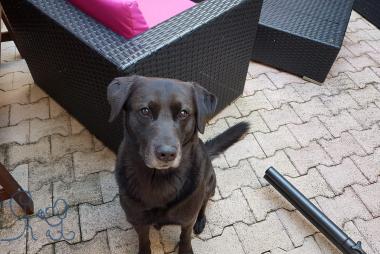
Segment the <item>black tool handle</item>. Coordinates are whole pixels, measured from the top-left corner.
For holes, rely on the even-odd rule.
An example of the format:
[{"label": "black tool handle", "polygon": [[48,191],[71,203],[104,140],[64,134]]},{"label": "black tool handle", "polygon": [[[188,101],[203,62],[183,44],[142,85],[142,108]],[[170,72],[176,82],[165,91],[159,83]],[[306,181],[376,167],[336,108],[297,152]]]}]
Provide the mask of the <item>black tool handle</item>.
[{"label": "black tool handle", "polygon": [[266,170],[264,178],[282,195],[296,208],[322,233],[339,249],[345,254],[366,254],[362,248],[360,241],[356,243],[349,237],[333,222],[311,202],[297,189],[288,181],[287,181],[275,168],[271,167]]}]

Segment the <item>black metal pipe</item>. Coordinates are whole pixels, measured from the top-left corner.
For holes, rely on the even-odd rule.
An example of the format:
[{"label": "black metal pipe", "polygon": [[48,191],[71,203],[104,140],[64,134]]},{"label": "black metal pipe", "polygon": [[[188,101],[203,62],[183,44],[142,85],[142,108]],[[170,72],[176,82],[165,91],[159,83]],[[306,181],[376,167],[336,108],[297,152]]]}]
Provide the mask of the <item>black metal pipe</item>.
[{"label": "black metal pipe", "polygon": [[340,250],[345,254],[366,254],[362,248],[360,241],[356,243],[322,212],[312,203],[297,189],[288,181],[274,168],[271,167],[266,170],[264,178],[299,211],[322,233]]}]

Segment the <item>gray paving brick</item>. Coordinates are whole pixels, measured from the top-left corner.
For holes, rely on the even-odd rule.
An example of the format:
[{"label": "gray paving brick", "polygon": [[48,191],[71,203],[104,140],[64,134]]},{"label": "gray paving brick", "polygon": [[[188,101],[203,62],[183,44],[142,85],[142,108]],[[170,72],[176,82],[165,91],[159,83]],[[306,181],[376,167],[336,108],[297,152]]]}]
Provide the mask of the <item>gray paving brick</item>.
[{"label": "gray paving brick", "polygon": [[354,190],[375,218],[380,216],[380,183],[378,182],[366,186],[358,185],[353,185]]},{"label": "gray paving brick", "polygon": [[363,20],[365,19],[358,19],[354,21],[349,23],[349,27],[352,32],[355,32],[359,30],[369,30],[373,29],[373,27],[369,25],[370,24]]},{"label": "gray paving brick", "polygon": [[294,149],[301,148],[299,144],[290,132],[286,126],[282,126],[276,131],[269,133],[256,133],[254,134],[258,142],[264,151],[267,156],[271,156],[275,154],[276,151],[281,149],[288,148],[296,148]]},{"label": "gray paving brick", "polygon": [[356,70],[360,71],[365,68],[368,67],[377,66],[377,63],[373,60],[367,55],[361,55],[361,56],[350,58],[348,58],[349,63],[353,66],[354,66]]},{"label": "gray paving brick", "polygon": [[319,118],[324,124],[330,132],[334,137],[340,137],[343,132],[350,130],[361,130],[362,128],[360,124],[346,111],[341,111],[340,114],[329,117],[321,116]]},{"label": "gray paving brick", "polygon": [[293,249],[289,251],[285,251],[281,249],[278,248],[270,252],[273,254],[286,254],[284,253],[291,254],[301,254],[305,253],[312,254],[323,254],[320,249],[315,240],[311,237],[307,237],[304,242],[303,245],[297,248]]},{"label": "gray paving brick", "polygon": [[249,226],[242,223],[238,223],[234,225],[237,233],[247,254],[260,254],[264,252],[269,251],[276,248],[280,248],[286,250],[292,249],[292,243],[287,235],[285,230],[282,225],[275,213],[271,213],[265,221],[254,224]]},{"label": "gray paving brick", "polygon": [[354,137],[365,150],[368,154],[373,153],[374,149],[380,146],[380,128],[378,125],[374,125],[371,129],[359,131],[351,131],[352,136]]},{"label": "gray paving brick", "polygon": [[[0,241],[0,246],[2,253],[18,254],[22,254],[26,253],[26,237],[21,237],[21,238],[15,241],[6,242],[4,241]],[[13,227],[0,230],[0,239],[7,239],[14,238],[15,236],[15,232],[21,232],[23,231],[25,227],[25,223],[21,220],[20,220],[16,222],[16,223]]]},{"label": "gray paving brick", "polygon": [[275,73],[271,72],[267,74],[270,80],[274,83],[276,87],[281,88],[283,88],[285,85],[293,83],[303,83],[307,82],[305,81],[301,78],[291,74],[283,72],[281,72]]},{"label": "gray paving brick", "polygon": [[365,88],[349,92],[352,97],[362,106],[366,106],[368,104],[377,100],[380,100],[380,92],[374,88],[375,87],[371,85],[367,85]]},{"label": "gray paving brick", "polygon": [[359,105],[349,94],[345,92],[341,92],[340,94],[333,96],[321,96],[320,98],[322,101],[333,114],[337,114],[341,111],[345,109],[360,109]]},{"label": "gray paving brick", "polygon": [[307,173],[308,169],[314,167],[318,165],[332,165],[333,163],[331,159],[321,146],[315,142],[311,142],[309,146],[297,150],[291,149],[286,149],[285,151],[288,156],[295,166],[300,173],[303,174]]},{"label": "gray paving brick", "polygon": [[[348,47],[351,45],[345,45],[346,46],[342,46],[338,54],[337,58],[346,58],[353,57],[354,55],[349,49],[348,51]],[[352,45],[354,44],[350,44]]]},{"label": "gray paving brick", "polygon": [[375,253],[372,249],[367,241],[364,237],[360,232],[354,223],[355,222],[349,221],[351,222],[347,222],[344,226],[343,229],[345,233],[351,237],[349,238],[355,239],[355,241],[360,241],[362,242],[362,246],[364,250],[367,254],[375,254]]},{"label": "gray paving brick", "polygon": [[3,127],[5,127],[9,125],[9,118],[10,106],[3,106],[5,107],[0,107],[0,128]]},{"label": "gray paving brick", "polygon": [[355,224],[371,246],[375,253],[380,253],[380,242],[378,236],[379,238],[380,232],[380,217],[367,221],[358,219],[360,220],[355,221]]},{"label": "gray paving brick", "polygon": [[92,239],[96,233],[112,227],[117,227],[124,230],[131,228],[131,225],[127,222],[125,214],[121,207],[118,199],[115,199],[114,201],[95,206],[88,204],[81,204],[79,207],[80,222],[81,226],[82,238],[84,241]]},{"label": "gray paving brick", "polygon": [[326,167],[328,166],[318,166],[318,170],[329,184],[335,193],[339,194],[343,193],[344,188],[353,184],[357,183],[364,184],[368,184],[368,182],[360,170],[356,166],[350,158],[344,158],[341,164],[334,166]]},{"label": "gray paving brick", "polygon": [[1,91],[0,89],[0,107],[5,106],[3,105],[15,104],[13,103],[25,104],[29,102],[29,88],[28,86],[24,86],[22,87],[14,90],[6,91]]},{"label": "gray paving brick", "polygon": [[31,103],[39,101],[40,99],[48,97],[48,95],[39,87],[35,84],[32,84],[30,87],[30,97]]},{"label": "gray paving brick", "polygon": [[302,120],[301,120],[290,106],[286,104],[285,104],[279,109],[269,110],[261,110],[259,111],[264,120],[271,130],[273,131],[277,130],[280,126],[290,123],[298,124],[302,123]]},{"label": "gray paving brick", "polygon": [[64,179],[67,183],[73,180],[72,160],[71,156],[66,156],[58,160],[50,160],[48,163],[32,162],[29,165],[29,188],[32,190],[38,190],[44,185],[51,182],[60,180]]},{"label": "gray paving brick", "polygon": [[269,110],[274,108],[272,106],[262,91],[258,91],[258,92],[251,96],[243,97],[239,98],[235,103],[242,115],[245,116],[249,115],[252,111],[255,111],[261,109],[267,109]]},{"label": "gray paving brick", "polygon": [[99,175],[101,190],[103,201],[103,202],[107,202],[112,201],[119,192],[118,186],[116,182],[115,176],[113,173],[107,172],[103,171],[105,172],[100,172]]},{"label": "gray paving brick", "polygon": [[346,45],[347,49],[351,52],[356,56],[360,56],[367,53],[375,51],[373,47],[370,46],[368,42],[364,41],[360,41],[360,42],[349,45]]},{"label": "gray paving brick", "polygon": [[71,134],[73,134],[73,135],[81,133],[81,132],[86,129],[85,128],[80,122],[73,117],[70,117]]},{"label": "gray paving brick", "polygon": [[30,125],[30,136],[31,142],[35,142],[39,140],[41,137],[48,136],[55,134],[59,134],[60,135],[65,136],[69,135],[69,117],[67,116],[60,116],[60,117],[48,119],[46,120],[35,119],[31,120]]},{"label": "gray paving brick", "polygon": [[52,156],[55,157],[60,157],[65,155],[66,154],[77,152],[88,152],[92,150],[93,149],[93,145],[92,138],[89,132],[85,131],[79,134],[66,137],[61,136],[57,135],[53,135],[51,138],[51,148]]},{"label": "gray paving brick", "polygon": [[2,128],[0,128],[0,145],[8,143],[13,143],[24,144],[28,142],[29,138],[29,122],[25,121],[24,121],[15,126],[11,126]]},{"label": "gray paving brick", "polygon": [[260,115],[257,111],[253,111],[255,112],[251,112],[248,116],[239,118],[234,118],[230,117],[226,118],[227,122],[229,126],[233,126],[233,125],[238,123],[242,121],[245,121],[249,123],[250,124],[249,131],[250,133],[259,132],[263,132],[265,133],[270,131],[268,127]]},{"label": "gray paving brick", "polygon": [[206,209],[206,214],[209,225],[210,231],[213,236],[219,235],[223,232],[223,228],[237,222],[243,222],[248,224],[252,224],[255,220],[243,195],[240,190],[235,190],[229,198],[216,201],[209,201],[208,205],[208,209]]},{"label": "gray paving brick", "polygon": [[246,96],[253,95],[255,92],[260,91],[266,89],[275,90],[277,89],[272,82],[265,74],[262,74],[257,77],[246,81],[243,94]]},{"label": "gray paving brick", "polygon": [[217,183],[222,197],[225,198],[231,195],[233,191],[244,186],[250,186],[253,188],[260,188],[261,186],[250,165],[247,160],[243,160],[235,167],[227,169],[215,169],[216,173]]},{"label": "gray paving brick", "polygon": [[362,218],[368,220],[372,218],[371,214],[369,213],[367,209],[361,201],[356,195],[352,189],[347,188],[343,194],[334,198],[318,197],[316,199],[323,212],[334,222],[340,227],[342,227],[344,223],[352,220],[356,218]]},{"label": "gray paving brick", "polygon": [[366,156],[363,157],[354,155],[355,156],[351,156],[352,159],[362,172],[369,180],[372,183],[377,181],[378,176],[380,176],[380,149],[376,149],[373,154]]},{"label": "gray paving brick", "polygon": [[218,120],[222,118],[231,117],[238,118],[242,116],[237,107],[234,103],[232,103],[211,119],[209,120],[209,124],[213,124]]},{"label": "gray paving brick", "polygon": [[296,91],[293,87],[289,85],[284,88],[276,90],[264,90],[265,95],[273,106],[275,108],[279,108],[284,104],[291,102],[305,102],[302,98]]},{"label": "gray paving brick", "polygon": [[15,104],[11,105],[10,114],[10,125],[14,125],[24,120],[26,120],[34,118],[45,119],[49,118],[49,112],[48,99],[44,99],[32,104],[24,104],[26,105]]},{"label": "gray paving brick", "polygon": [[376,40],[378,41],[367,41],[368,44],[378,52],[380,52],[380,40]]},{"label": "gray paving brick", "polygon": [[55,253],[58,254],[69,254],[67,253],[73,254],[92,253],[97,254],[95,253],[109,254],[110,252],[107,241],[107,233],[105,232],[101,232],[96,235],[93,240],[86,242],[79,243],[74,245],[71,245],[65,242],[58,242],[55,246]]},{"label": "gray paving brick", "polygon": [[[319,247],[323,254],[341,254],[341,251],[337,248],[321,233],[318,233],[314,235],[314,237]],[[356,241],[356,238],[355,239]]]},{"label": "gray paving brick", "polygon": [[365,69],[359,72],[349,72],[347,73],[350,78],[358,85],[362,88],[365,87],[366,84],[375,83],[380,83],[380,77],[379,77],[369,68],[365,68]]},{"label": "gray paving brick", "polygon": [[268,183],[264,178],[265,172],[268,168],[272,166],[278,170],[281,173],[288,176],[295,177],[299,176],[299,174],[294,166],[287,156],[284,152],[285,151],[279,150],[281,151],[278,151],[271,157],[263,159],[253,158],[249,159],[249,161],[259,180],[262,185],[264,186],[268,185]]},{"label": "gray paving brick", "polygon": [[349,39],[355,43],[358,43],[360,41],[367,41],[375,39],[367,32],[369,31],[363,30],[358,30],[360,31],[352,32],[347,32],[346,35]]},{"label": "gray paving brick", "polygon": [[335,163],[340,163],[342,159],[342,158],[347,157],[354,154],[363,156],[367,154],[366,153],[356,140],[349,133],[345,132],[346,133],[342,133],[340,138],[338,138],[330,140],[321,140],[320,143],[321,145],[332,158]]},{"label": "gray paving brick", "polygon": [[249,64],[248,71],[249,75],[250,73],[252,77],[257,77],[261,75],[261,74],[272,73],[276,73],[280,72],[276,69],[262,64],[253,62],[251,61]]},{"label": "gray paving brick", "polygon": [[50,98],[49,99],[50,113],[50,117],[53,118],[55,118],[61,115],[66,113],[66,112],[54,99]]},{"label": "gray paving brick", "polygon": [[50,159],[50,143],[48,137],[43,138],[37,142],[24,145],[20,145],[16,144],[12,145],[8,148],[8,165],[15,165],[19,164],[33,161],[46,162]]},{"label": "gray paving brick", "polygon": [[295,137],[301,145],[303,147],[304,147],[308,146],[311,141],[317,140],[322,138],[329,139],[332,137],[330,133],[317,117],[313,117],[307,122],[303,124],[291,124],[287,125],[287,126],[290,131]]},{"label": "gray paving brick", "polygon": [[254,189],[247,187],[242,188],[243,193],[257,221],[262,221],[266,219],[268,213],[283,208],[290,210],[294,209],[290,203],[284,198],[271,186],[267,186],[260,189]]},{"label": "gray paving brick", "polygon": [[[206,141],[216,136],[229,128],[228,127],[226,120],[222,118],[223,119],[218,119],[214,124],[208,125],[206,126],[204,134],[199,134],[199,137],[204,141]],[[241,121],[240,119],[239,123]]]},{"label": "gray paving brick", "polygon": [[359,87],[346,73],[342,73],[337,76],[332,78],[328,78],[325,82],[325,86],[334,94],[338,94],[341,90],[342,91],[349,89],[358,89]]},{"label": "gray paving brick", "polygon": [[349,110],[350,113],[363,127],[367,129],[372,127],[372,125],[380,121],[380,108],[373,104],[369,104],[368,107],[358,110],[354,110],[356,109]]},{"label": "gray paving brick", "polygon": [[336,76],[341,73],[352,72],[356,71],[355,67],[351,64],[344,58],[340,58],[336,60],[330,70],[329,74],[335,77]]},{"label": "gray paving brick", "polygon": [[[380,53],[378,52],[371,52],[367,54],[369,55],[369,57],[379,64],[380,64]],[[378,68],[379,65],[375,66],[372,68],[371,69],[373,70],[377,68]],[[377,75],[379,73],[375,71],[374,71]]]},{"label": "gray paving brick", "polygon": [[312,117],[321,115],[330,116],[332,115],[328,108],[325,106],[319,98],[314,98],[310,100],[310,101],[302,103],[291,103],[292,108],[293,108],[299,117],[304,121],[309,121]]},{"label": "gray paving brick", "polygon": [[87,175],[98,172],[103,171],[110,171],[110,172],[114,171],[115,164],[116,158],[115,154],[107,148],[105,148],[101,151],[97,152],[78,152],[74,153],[73,158],[75,170],[75,175],[76,179],[80,179]]},{"label": "gray paving brick", "polygon": [[249,134],[229,148],[224,154],[226,159],[230,166],[234,166],[237,165],[240,160],[250,158],[250,157],[265,158],[265,155],[261,148],[252,134]]},{"label": "gray paving brick", "polygon": [[313,83],[307,82],[308,83],[300,84],[294,84],[293,87],[302,98],[303,100],[307,101],[314,97],[322,95],[331,95],[331,91],[324,85],[318,85]]}]

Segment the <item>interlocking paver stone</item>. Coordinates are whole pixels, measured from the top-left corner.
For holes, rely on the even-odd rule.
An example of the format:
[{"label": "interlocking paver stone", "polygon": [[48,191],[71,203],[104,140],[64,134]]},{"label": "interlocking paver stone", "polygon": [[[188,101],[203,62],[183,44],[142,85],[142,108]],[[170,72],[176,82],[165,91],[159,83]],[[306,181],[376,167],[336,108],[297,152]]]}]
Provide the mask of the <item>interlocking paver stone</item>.
[{"label": "interlocking paver stone", "polygon": [[360,56],[367,53],[375,51],[374,48],[369,45],[368,42],[364,41],[360,41],[360,42],[349,45],[346,46],[348,50],[354,54],[356,56]]},{"label": "interlocking paver stone", "polygon": [[[126,231],[115,228],[116,229],[108,229],[107,232],[110,250],[112,254],[138,253],[138,238],[136,232],[133,230],[128,230]],[[152,254],[164,254],[163,247],[159,241],[159,236],[158,231],[151,229],[150,234],[151,246]]]},{"label": "interlocking paver stone", "polygon": [[272,73],[276,73],[280,72],[276,69],[259,63],[253,62],[252,61],[249,63],[248,72],[252,77],[257,77],[262,74]]},{"label": "interlocking paver stone", "polygon": [[241,221],[245,223],[251,224],[255,221],[245,198],[240,190],[235,190],[232,194],[228,199],[224,199],[217,201],[210,201],[206,210],[207,219],[212,236],[220,235],[225,227],[234,223]]},{"label": "interlocking paver stone", "polygon": [[327,87],[322,85],[318,85],[313,83],[307,82],[308,83],[300,84],[294,84],[293,87],[302,98],[306,101],[310,100],[313,96],[314,97],[322,95],[331,95],[331,91],[327,89]]},{"label": "interlocking paver stone", "polygon": [[0,144],[12,143],[14,142],[20,144],[24,144],[28,142],[29,136],[29,123],[28,121],[24,121],[15,126],[11,126],[2,128],[0,128]]},{"label": "interlocking paver stone", "polygon": [[265,171],[271,166],[275,168],[281,173],[288,176],[295,177],[299,176],[299,174],[294,166],[287,156],[284,152],[284,151],[281,150],[277,152],[271,157],[263,159],[253,158],[249,159],[249,161],[259,180],[262,185],[264,186],[268,185],[268,182],[264,179]]},{"label": "interlocking paver stone", "polygon": [[349,58],[354,56],[354,54],[349,50],[348,49],[348,45],[344,46],[342,46],[338,54],[337,58]]},{"label": "interlocking paver stone", "polygon": [[10,106],[3,106],[5,107],[0,107],[0,128],[3,127],[8,126],[9,122],[9,116]]},{"label": "interlocking paver stone", "polygon": [[325,82],[325,86],[334,94],[338,94],[341,90],[342,91],[349,89],[358,89],[359,87],[346,73],[342,73],[337,76],[332,78],[328,78]]},{"label": "interlocking paver stone", "polygon": [[292,148],[296,149],[301,147],[300,146],[299,144],[286,126],[282,126],[276,131],[269,133],[256,133],[254,134],[258,142],[264,151],[267,156],[271,156],[275,154],[276,151],[281,149],[288,148]]},{"label": "interlocking paver stone", "polygon": [[367,32],[369,31],[363,30],[358,30],[360,31],[352,32],[347,32],[346,35],[352,42],[357,43],[360,41],[369,41],[375,39]]},{"label": "interlocking paver stone", "polygon": [[247,160],[243,160],[235,167],[227,169],[215,169],[216,173],[217,183],[219,187],[220,193],[223,198],[225,198],[231,195],[233,191],[244,186],[250,186],[253,188],[260,188],[261,186],[250,165]]},{"label": "interlocking paver stone", "polygon": [[354,72],[355,71],[355,67],[351,64],[344,58],[340,58],[336,60],[330,70],[329,74],[333,75],[331,76],[336,76],[341,73],[345,73],[350,71]]},{"label": "interlocking paver stone", "polygon": [[362,106],[366,106],[368,104],[377,100],[380,100],[380,92],[371,85],[367,85],[365,88],[357,90],[351,91],[349,91],[350,95]]},{"label": "interlocking paver stone", "polygon": [[361,55],[361,56],[350,58],[348,58],[348,60],[352,66],[353,66],[359,71],[363,69],[364,68],[373,66],[377,66],[377,63],[373,60],[367,55]]},{"label": "interlocking paver stone", "polygon": [[[33,229],[33,235],[38,239],[36,240],[32,239],[31,234],[28,234],[27,247],[28,253],[36,253],[45,245],[54,242],[51,238],[46,235],[47,231],[52,228],[43,220],[37,217],[30,219],[30,224]],[[71,240],[67,241],[70,243],[77,243],[81,241],[81,232],[79,228],[79,218],[77,208],[70,208],[67,212],[67,216],[63,222],[63,232],[64,236]],[[59,237],[59,232],[52,230],[52,235],[55,239]],[[54,223],[58,223],[60,219],[54,217],[49,220]]]},{"label": "interlocking paver stone", "polygon": [[105,232],[101,232],[96,235],[93,240],[86,242],[78,243],[80,244],[71,245],[65,242],[58,242],[55,246],[55,254],[77,254],[90,253],[97,254],[95,253],[104,254],[109,254],[110,252],[107,241],[107,233]]},{"label": "interlocking paver stone", "polygon": [[352,189],[346,188],[343,194],[339,196],[332,198],[320,197],[316,197],[316,199],[323,212],[334,222],[340,227],[342,227],[344,223],[357,218],[362,218],[368,220],[372,218],[371,214],[369,213],[367,209]]},{"label": "interlocking paver stone", "polygon": [[50,157],[50,143],[48,137],[46,137],[41,139],[37,142],[24,145],[17,145],[19,144],[11,145],[8,149],[8,165],[14,165],[26,162],[34,161],[47,162]]},{"label": "interlocking paver stone", "polygon": [[291,123],[298,124],[302,123],[302,121],[297,115],[294,111],[289,105],[285,104],[280,109],[268,110],[261,110],[259,111],[264,120],[271,130],[273,131],[277,130],[280,126]]},{"label": "interlocking paver stone", "polygon": [[238,118],[242,116],[237,107],[234,103],[233,103],[224,109],[214,117],[210,120],[209,119],[209,124],[213,124],[218,120],[223,118],[230,117]]},{"label": "interlocking paver stone", "polygon": [[79,134],[66,137],[58,135],[53,135],[51,138],[51,148],[52,156],[56,157],[60,157],[66,154],[76,152],[87,152],[92,150],[93,149],[93,145],[92,138],[89,132],[85,131]]},{"label": "interlocking paver stone", "polygon": [[299,247],[289,251],[285,251],[280,249],[276,249],[272,251],[271,250],[271,254],[305,254],[303,253],[312,254],[324,254],[320,249],[315,240],[311,237],[307,237],[304,242],[302,246]]},{"label": "interlocking paver stone", "polygon": [[380,182],[378,182],[366,186],[358,185],[353,185],[353,190],[357,193],[359,197],[370,211],[373,215],[375,217],[379,217],[380,215]]},{"label": "interlocking paver stone", "polygon": [[355,32],[359,30],[369,30],[374,29],[363,19],[358,19],[349,23],[350,30],[353,32]]},{"label": "interlocking paver stone", "polygon": [[103,231],[108,228],[117,227],[124,230],[131,228],[131,225],[127,222],[125,214],[123,210],[120,205],[119,199],[115,199],[114,201],[95,206],[88,204],[81,204],[79,207],[80,222],[81,226],[82,238],[84,240],[89,240],[93,238],[97,232]]},{"label": "interlocking paver stone", "polygon": [[245,159],[250,157],[265,158],[265,155],[256,140],[252,134],[249,134],[229,148],[225,153],[225,157],[230,166],[234,166],[237,165],[240,160]]},{"label": "interlocking paver stone", "polygon": [[272,80],[276,87],[281,88],[282,88],[286,85],[292,83],[303,83],[307,82],[305,81],[299,77],[296,76],[288,73],[282,72],[275,73],[271,72],[267,74],[270,80]]},{"label": "interlocking paver stone", "polygon": [[355,163],[369,180],[372,183],[377,181],[377,177],[380,176],[380,149],[376,149],[373,154],[368,155],[363,157],[359,156],[351,156],[352,159]]},{"label": "interlocking paver stone", "polygon": [[58,134],[63,136],[67,136],[69,133],[69,118],[66,116],[60,116],[62,117],[53,118],[45,120],[35,119],[31,120],[30,123],[30,136],[31,142],[35,142],[39,140],[41,137],[48,136],[55,134]]},{"label": "interlocking paver stone", "polygon": [[257,221],[262,221],[266,219],[267,214],[271,212],[281,208],[285,208],[289,210],[294,209],[288,201],[284,198],[271,186],[267,186],[260,189],[253,189],[249,187],[245,187],[242,189],[243,193],[246,198],[249,205]]},{"label": "interlocking paver stone", "polygon": [[30,88],[30,99],[32,103],[35,102],[36,102],[43,98],[48,97],[48,95],[39,87],[35,84],[32,84]]},{"label": "interlocking paver stone", "polygon": [[28,86],[24,86],[22,87],[14,90],[6,91],[7,92],[0,90],[0,107],[6,105],[17,103],[21,104],[25,104],[29,102],[29,88]]},{"label": "interlocking paver stone", "polygon": [[85,128],[80,122],[73,117],[70,117],[71,133],[72,134],[78,134],[82,132]]},{"label": "interlocking paver stone", "polygon": [[265,95],[273,106],[275,108],[279,108],[284,104],[291,102],[305,102],[302,98],[296,91],[292,86],[285,86],[287,87],[281,89],[275,90],[264,90]]},{"label": "interlocking paver stone", "polygon": [[319,173],[316,168],[311,168],[308,172],[308,174],[296,178],[292,178],[286,177],[289,181],[305,195],[309,199],[320,196],[325,196],[330,197],[334,195],[325,180]]},{"label": "interlocking paver stone", "polygon": [[116,158],[114,153],[110,150],[108,148],[104,148],[104,149],[98,152],[80,152],[74,153],[73,158],[75,169],[75,178],[79,179],[89,174],[90,174],[102,171],[110,171],[110,172],[114,170]]},{"label": "interlocking paver stone", "polygon": [[330,140],[320,140],[321,145],[327,152],[332,158],[335,163],[340,163],[341,160],[345,157],[352,155],[359,155],[363,156],[367,154],[366,153],[360,145],[349,133],[345,132],[343,133],[342,133],[340,138],[338,138]]},{"label": "interlocking paver stone", "polygon": [[380,253],[380,243],[379,239],[380,231],[380,217],[374,219],[366,221],[367,220],[362,220],[358,219],[355,223],[359,230],[366,239],[371,246],[375,253]]},{"label": "interlocking paver stone", "polygon": [[[341,254],[341,251],[337,248],[321,233],[318,233],[314,235],[314,237],[319,247],[323,254]],[[356,241],[356,238],[355,239]]]},{"label": "interlocking paver stone", "polygon": [[363,87],[367,84],[372,83],[380,83],[380,77],[379,77],[369,68],[365,68],[365,69],[359,72],[349,72],[347,73],[350,78],[357,84],[361,87]]},{"label": "interlocking paver stone", "polygon": [[[380,67],[378,67],[380,63],[380,53],[376,52],[372,52],[368,53],[368,54],[374,61],[378,63],[378,65],[371,68],[378,76],[378,72],[373,69],[377,69]],[[379,44],[380,46],[380,43]]]},{"label": "interlocking paver stone", "polygon": [[[9,254],[7,253],[14,254],[22,254],[26,253],[26,237],[24,236],[19,239],[15,241],[0,241],[0,248],[2,252],[2,253]],[[6,228],[8,229],[2,228],[0,231],[0,239],[9,239],[14,238],[17,233],[19,234],[24,230],[25,226],[25,225],[24,221],[20,220],[10,228]]]},{"label": "interlocking paver stone", "polygon": [[289,250],[292,248],[292,244],[286,232],[278,218],[275,213],[271,213],[265,221],[254,224],[249,226],[243,223],[238,223],[234,225],[237,233],[243,245],[244,249],[247,254],[260,254],[264,252],[269,251],[278,247],[285,250]]},{"label": "interlocking paver stone", "polygon": [[317,117],[313,117],[313,118],[309,120],[310,121],[303,124],[291,124],[287,125],[287,126],[290,131],[295,137],[302,147],[304,147],[308,146],[311,141],[317,140],[323,138],[328,139],[332,138],[331,134],[330,133]]},{"label": "interlocking paver stone", "polygon": [[116,176],[112,173],[104,171],[105,172],[100,172],[99,175],[101,190],[103,201],[103,202],[107,202],[112,201],[119,192],[118,186],[115,177]]},{"label": "interlocking paver stone", "polygon": [[291,149],[284,150],[294,164],[297,169],[301,174],[305,174],[308,170],[310,168],[314,167],[318,165],[329,165],[333,164],[332,160],[319,144],[315,142],[311,142],[308,146],[297,150]]},{"label": "interlocking paver stone", "polygon": [[371,129],[359,131],[351,131],[352,136],[354,137],[365,150],[368,154],[373,153],[374,149],[380,146],[380,128],[378,125],[374,125]]},{"label": "interlocking paver stone", "polygon": [[314,98],[310,100],[310,101],[302,103],[291,103],[292,108],[293,108],[299,117],[304,121],[309,121],[312,117],[321,115],[330,116],[332,115],[328,108],[325,106],[319,98]]},{"label": "interlocking paver stone", "polygon": [[349,94],[345,92],[340,92],[342,93],[332,96],[321,96],[320,98],[322,101],[333,114],[337,114],[341,111],[345,109],[360,109],[359,105]]},{"label": "interlocking paver stone", "polygon": [[258,91],[258,92],[251,96],[242,97],[238,99],[235,103],[239,110],[242,114],[243,116],[247,116],[248,115],[253,111],[261,109],[267,109],[269,110],[274,108],[272,106],[262,91]]},{"label": "interlocking paver stone", "polygon": [[66,183],[59,181],[54,183],[53,194],[54,198],[53,203],[58,199],[62,199],[67,200],[68,205],[74,205],[84,203],[90,203],[95,205],[102,202],[101,190],[99,178],[99,175],[95,174],[87,176],[85,180],[72,182],[70,183]]},{"label": "interlocking paver stone", "polygon": [[292,212],[282,209],[276,212],[278,216],[284,227],[285,227],[288,234],[293,243],[296,247],[303,245],[304,241],[305,238],[310,235],[314,234],[317,230],[304,216],[297,211],[292,211]]},{"label": "interlocking paver stone", "polygon": [[355,120],[355,118],[346,111],[343,111],[336,115],[330,117],[320,116],[319,118],[324,124],[330,132],[334,137],[340,137],[342,132],[344,132],[350,130],[361,130],[362,128],[360,124]]},{"label": "interlocking paver stone", "polygon": [[349,237],[356,240],[354,241],[360,241],[362,242],[362,246],[366,254],[376,254],[372,249],[367,241],[356,226],[353,221],[350,221],[346,223],[345,224],[343,227],[344,232],[348,235],[351,236]]},{"label": "interlocking paver stone", "polygon": [[243,94],[247,96],[248,95],[253,95],[256,91],[260,91],[265,89],[269,89],[273,90],[277,89],[269,78],[264,74],[263,74],[261,75],[260,75],[256,78],[251,79],[246,81]]},{"label": "interlocking paver stone", "polygon": [[199,137],[204,141],[206,141],[216,136],[221,133],[227,129],[228,129],[228,125],[225,119],[218,119],[214,124],[206,126],[204,134],[199,134]]},{"label": "interlocking paver stone", "polygon": [[45,184],[63,179],[67,182],[69,182],[73,180],[72,160],[71,156],[65,156],[60,159],[56,160],[52,160],[46,163],[34,162],[29,163],[29,188],[32,190],[37,190],[41,188]]},{"label": "interlocking paver stone", "polygon": [[367,41],[368,44],[378,52],[380,52],[380,40],[376,40],[378,41]]},{"label": "interlocking paver stone", "polygon": [[65,113],[65,111],[56,101],[51,98],[49,98],[50,110],[50,117],[53,118],[60,116],[60,115]]},{"label": "interlocking paver stone", "polygon": [[10,116],[10,125],[14,125],[24,120],[26,120],[34,118],[45,119],[49,118],[49,112],[48,99],[43,99],[35,103],[22,105],[18,104],[15,104],[11,105]]},{"label": "interlocking paver stone", "polygon": [[356,166],[350,158],[344,158],[341,164],[334,166],[326,167],[328,166],[318,166],[319,171],[329,184],[335,193],[339,194],[343,193],[344,188],[353,184],[357,183],[364,184],[368,184],[368,182],[360,170]]},{"label": "interlocking paver stone", "polygon": [[368,128],[372,127],[372,125],[380,121],[380,108],[373,104],[369,104],[368,107],[358,110],[352,109],[354,110],[349,110],[350,113],[363,127],[368,129]]},{"label": "interlocking paver stone", "polygon": [[270,131],[268,127],[258,112],[259,111],[253,111],[255,112],[251,112],[248,116],[239,118],[235,118],[231,117],[226,118],[228,125],[231,126],[240,122],[245,121],[249,123],[249,131],[250,133],[259,132],[263,132],[265,133]]}]

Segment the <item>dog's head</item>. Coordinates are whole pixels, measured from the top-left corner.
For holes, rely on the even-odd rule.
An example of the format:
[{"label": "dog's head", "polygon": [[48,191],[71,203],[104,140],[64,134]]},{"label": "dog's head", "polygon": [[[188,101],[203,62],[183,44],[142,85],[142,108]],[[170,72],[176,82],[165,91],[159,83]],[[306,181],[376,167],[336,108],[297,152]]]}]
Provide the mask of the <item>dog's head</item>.
[{"label": "dog's head", "polygon": [[191,141],[197,130],[203,134],[207,118],[214,113],[216,109],[217,100],[215,96],[199,85],[195,83],[183,82],[178,80],[158,78],[149,78],[140,76],[119,77],[112,81],[108,88],[108,98],[111,108],[110,121],[113,121],[120,113],[124,109],[126,113],[125,127],[130,135],[132,135],[139,147],[139,153],[148,167],[158,169],[177,168],[181,161],[183,144],[184,145]]}]

